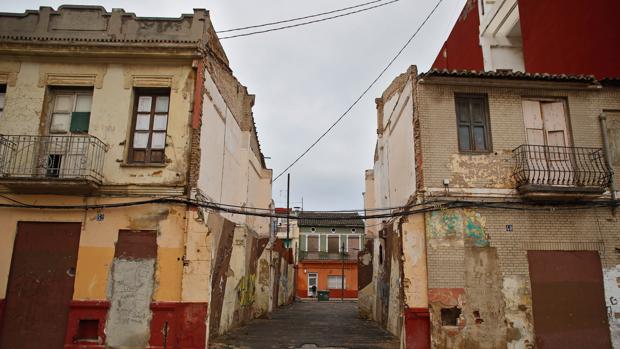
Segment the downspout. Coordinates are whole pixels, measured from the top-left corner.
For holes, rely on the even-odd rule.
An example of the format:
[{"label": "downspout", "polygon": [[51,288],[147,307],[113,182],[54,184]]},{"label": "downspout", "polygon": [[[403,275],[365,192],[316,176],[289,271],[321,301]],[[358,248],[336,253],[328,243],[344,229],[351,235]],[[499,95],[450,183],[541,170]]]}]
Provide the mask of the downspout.
[{"label": "downspout", "polygon": [[609,187],[611,192],[611,198],[615,205],[612,208],[612,212],[615,216],[616,211],[615,206],[617,199],[615,178],[613,169],[612,165],[611,154],[607,132],[606,117],[605,113],[601,112],[599,116],[600,123],[606,163],[611,173],[610,183]]}]

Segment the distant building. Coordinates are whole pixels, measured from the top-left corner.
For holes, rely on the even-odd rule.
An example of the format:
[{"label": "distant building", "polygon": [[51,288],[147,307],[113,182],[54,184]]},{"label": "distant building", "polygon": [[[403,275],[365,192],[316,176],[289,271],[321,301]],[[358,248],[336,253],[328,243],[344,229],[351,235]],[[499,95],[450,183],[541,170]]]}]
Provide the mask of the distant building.
[{"label": "distant building", "polygon": [[[357,213],[344,214],[340,213],[331,214],[312,212],[300,212],[298,221],[299,231],[299,245],[297,271],[297,280],[296,295],[301,298],[316,297],[318,291],[329,291],[332,298],[357,298],[358,293],[357,258],[358,252],[364,248],[364,224]],[[335,219],[328,219],[331,215]],[[344,217],[349,219],[339,219]]]},{"label": "distant building", "polygon": [[620,2],[616,0],[603,0],[593,1],[569,0],[467,0],[461,14],[433,64],[433,69],[490,71],[508,70],[532,73],[565,74],[575,75],[579,74],[594,75],[600,79],[620,76],[620,66],[617,62],[620,55],[620,25]]}]

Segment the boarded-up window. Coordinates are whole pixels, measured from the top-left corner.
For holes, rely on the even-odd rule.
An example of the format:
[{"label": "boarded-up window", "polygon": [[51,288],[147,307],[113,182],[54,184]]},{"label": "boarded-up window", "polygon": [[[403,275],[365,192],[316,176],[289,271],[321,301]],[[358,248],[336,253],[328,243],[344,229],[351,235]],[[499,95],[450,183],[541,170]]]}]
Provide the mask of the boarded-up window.
[{"label": "boarded-up window", "polygon": [[482,95],[457,95],[455,98],[457,119],[459,150],[465,152],[485,152],[491,150],[490,143],[489,120],[487,110],[488,110],[487,97]]},{"label": "boarded-up window", "polygon": [[[343,279],[342,280],[342,275],[329,275],[328,278],[328,289],[342,289]],[[345,288],[346,290],[346,278],[344,281]]]},{"label": "boarded-up window", "polygon": [[136,98],[134,104],[134,111],[129,162],[138,163],[163,163],[167,129],[170,93],[169,90],[136,89]]},{"label": "boarded-up window", "polygon": [[319,237],[315,235],[313,236],[308,235],[307,238],[307,251],[314,252],[318,252],[319,250]]},{"label": "boarded-up window", "polygon": [[360,248],[360,240],[359,236],[348,236],[348,251],[349,255],[353,256],[357,256],[358,253]]},{"label": "boarded-up window", "polygon": [[338,236],[329,236],[328,239],[328,252],[331,253],[336,253],[340,252],[339,240],[340,240]]},{"label": "boarded-up window", "polygon": [[610,152],[611,157],[613,166],[620,166],[620,111],[615,111],[613,112],[605,112],[607,119],[607,130]]}]

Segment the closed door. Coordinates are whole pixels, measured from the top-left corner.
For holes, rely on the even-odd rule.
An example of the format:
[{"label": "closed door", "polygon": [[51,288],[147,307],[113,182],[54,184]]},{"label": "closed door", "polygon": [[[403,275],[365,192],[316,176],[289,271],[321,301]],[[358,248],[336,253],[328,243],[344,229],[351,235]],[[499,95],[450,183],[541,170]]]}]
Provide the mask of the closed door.
[{"label": "closed door", "polygon": [[318,289],[318,277],[317,273],[308,273],[308,288],[307,293],[309,297],[313,297],[316,296],[316,292],[312,291]]},{"label": "closed door", "polygon": [[540,349],[575,349],[590,348],[594,349],[611,348],[610,332],[607,318],[602,270],[600,259],[597,251],[527,251],[532,291],[534,323],[534,331],[536,335],[536,347]]},{"label": "closed door", "polygon": [[0,348],[15,349],[34,349],[47,348],[54,349],[63,347],[70,302],[73,294],[74,280],[80,234],[80,223],[61,223],[19,222],[16,235],[7,290],[5,314],[2,322],[3,326],[0,332]]},{"label": "closed door", "polygon": [[574,174],[571,156],[570,142],[564,106],[562,101],[547,101],[523,100],[524,119],[528,149],[528,162],[530,181],[534,184],[568,185],[572,183]]}]

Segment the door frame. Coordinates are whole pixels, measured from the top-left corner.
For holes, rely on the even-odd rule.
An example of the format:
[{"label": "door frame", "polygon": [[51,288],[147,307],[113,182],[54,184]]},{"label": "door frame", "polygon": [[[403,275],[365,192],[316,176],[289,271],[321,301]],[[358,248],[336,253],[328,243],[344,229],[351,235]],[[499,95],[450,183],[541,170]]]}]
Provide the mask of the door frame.
[{"label": "door frame", "polygon": [[307,277],[307,286],[308,284],[307,291],[307,296],[310,297],[316,296],[316,294],[312,294],[311,288],[310,281],[311,276],[314,276],[315,280],[315,285],[317,288],[317,292],[318,290],[318,273],[316,272],[308,272]]}]

